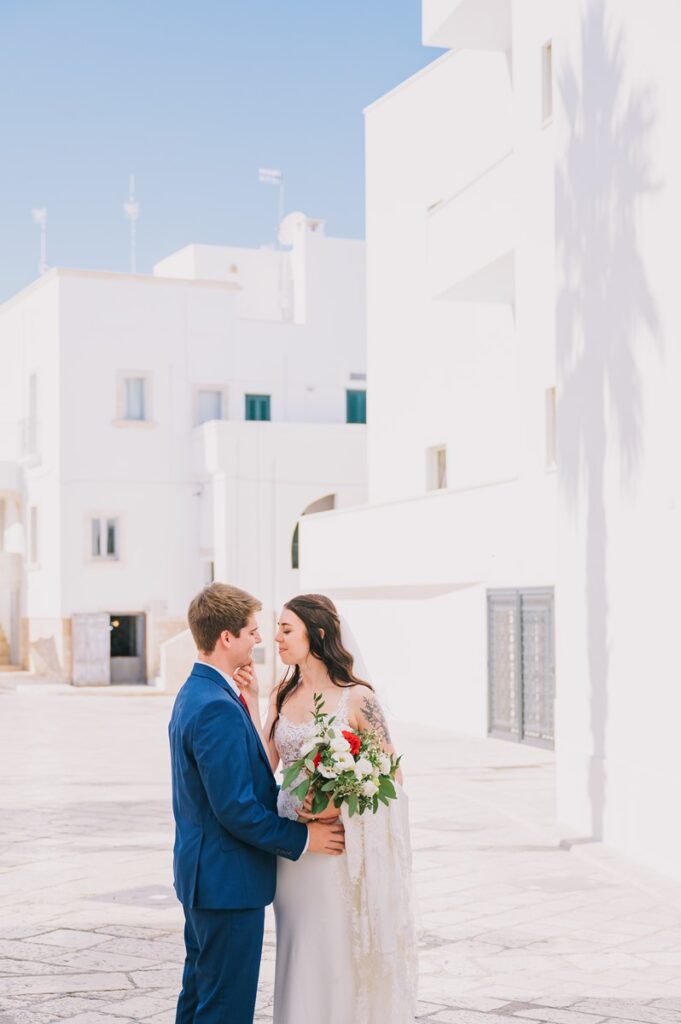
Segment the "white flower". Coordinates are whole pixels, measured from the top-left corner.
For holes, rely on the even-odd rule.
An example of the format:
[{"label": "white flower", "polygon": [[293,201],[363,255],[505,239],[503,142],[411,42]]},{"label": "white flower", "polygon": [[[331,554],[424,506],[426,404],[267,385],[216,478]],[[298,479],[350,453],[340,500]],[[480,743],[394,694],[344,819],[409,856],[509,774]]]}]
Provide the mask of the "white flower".
[{"label": "white flower", "polygon": [[315,735],[304,742],[300,749],[300,756],[303,757],[307,756],[319,743],[319,738]]},{"label": "white flower", "polygon": [[373,779],[369,779],[363,784],[362,789],[362,794],[368,797],[372,797],[379,791],[379,787]]},{"label": "white flower", "polygon": [[322,776],[327,779],[333,779],[337,777],[338,773],[338,769],[335,765],[329,766],[321,762],[320,762],[317,769]]},{"label": "white flower", "polygon": [[336,754],[334,761],[340,772],[355,768],[355,762],[353,756],[348,752],[340,752]]},{"label": "white flower", "polygon": [[329,745],[334,752],[345,752],[350,750],[350,743],[341,735],[331,740]]},{"label": "white flower", "polygon": [[392,762],[390,757],[384,753],[382,753],[379,760],[380,772],[384,775],[389,775],[391,771],[392,766]]},{"label": "white flower", "polygon": [[360,757],[355,764],[355,772],[358,779],[359,780],[373,774],[374,770],[373,766],[368,758],[364,757]]}]

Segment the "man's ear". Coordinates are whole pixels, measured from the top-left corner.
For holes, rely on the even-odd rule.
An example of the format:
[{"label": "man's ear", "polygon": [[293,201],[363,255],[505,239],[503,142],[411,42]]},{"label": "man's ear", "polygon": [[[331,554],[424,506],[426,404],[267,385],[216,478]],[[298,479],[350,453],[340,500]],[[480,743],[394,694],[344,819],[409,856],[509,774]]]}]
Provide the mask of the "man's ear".
[{"label": "man's ear", "polygon": [[219,640],[223,646],[227,647],[231,647],[232,634],[228,630],[224,630],[220,635]]}]

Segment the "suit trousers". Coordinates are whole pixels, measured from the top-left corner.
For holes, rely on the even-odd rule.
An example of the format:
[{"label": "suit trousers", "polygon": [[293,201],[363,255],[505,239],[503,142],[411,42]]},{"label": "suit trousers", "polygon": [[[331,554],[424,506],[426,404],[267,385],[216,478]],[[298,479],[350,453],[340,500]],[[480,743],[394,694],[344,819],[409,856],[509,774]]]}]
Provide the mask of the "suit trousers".
[{"label": "suit trousers", "polygon": [[175,1024],[252,1024],[254,1015],[264,930],[265,908],[237,910],[212,910],[184,907],[186,955],[181,992],[178,1001]]}]

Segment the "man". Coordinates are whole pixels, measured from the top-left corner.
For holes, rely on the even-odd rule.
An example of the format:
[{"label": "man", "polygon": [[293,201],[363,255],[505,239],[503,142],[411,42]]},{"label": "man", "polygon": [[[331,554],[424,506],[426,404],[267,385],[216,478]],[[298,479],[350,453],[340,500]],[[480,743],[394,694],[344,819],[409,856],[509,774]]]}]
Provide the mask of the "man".
[{"label": "man", "polygon": [[255,597],[234,587],[214,582],[195,597],[188,610],[189,625],[198,651],[198,659],[175,701],[169,728],[172,774],[173,810],[175,820],[174,873],[176,893],[184,908],[186,955],[182,989],[177,1005],[176,1024],[252,1024],[262,948],[265,906],[274,900],[277,856],[295,860],[305,853],[342,854],[344,846],[342,825],[298,822],[277,816],[277,787],[267,755],[232,677],[239,667],[250,663],[253,647],[261,641],[255,614],[262,607]]}]

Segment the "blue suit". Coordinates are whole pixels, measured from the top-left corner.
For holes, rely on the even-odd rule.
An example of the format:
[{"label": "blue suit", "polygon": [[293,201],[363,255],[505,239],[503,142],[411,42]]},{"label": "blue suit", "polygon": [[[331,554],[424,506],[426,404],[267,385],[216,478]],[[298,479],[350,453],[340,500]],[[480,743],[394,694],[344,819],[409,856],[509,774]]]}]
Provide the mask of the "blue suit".
[{"label": "blue suit", "polygon": [[245,708],[220,673],[208,665],[196,664],[175,701],[169,728],[171,755],[173,806],[176,829],[174,852],[174,885],[185,912],[185,968],[176,1019],[177,1024],[252,1024],[262,946],[265,906],[274,900],[277,855],[295,860],[302,854],[307,838],[306,825],[277,816],[277,786],[265,750]]}]

